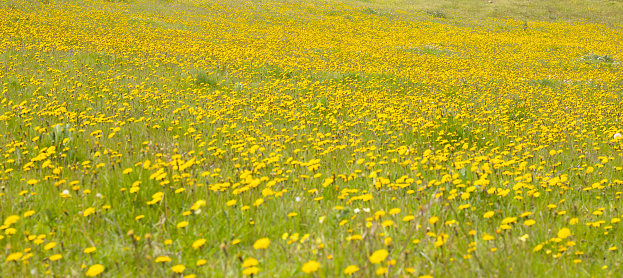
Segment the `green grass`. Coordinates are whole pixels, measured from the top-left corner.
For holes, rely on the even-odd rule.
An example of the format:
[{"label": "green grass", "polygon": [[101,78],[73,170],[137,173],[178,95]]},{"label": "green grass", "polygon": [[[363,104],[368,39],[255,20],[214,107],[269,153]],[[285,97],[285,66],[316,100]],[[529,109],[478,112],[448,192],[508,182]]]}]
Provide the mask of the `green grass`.
[{"label": "green grass", "polygon": [[[389,268],[386,277],[457,277],[565,277],[620,276],[621,256],[609,247],[623,247],[616,219],[620,218],[621,141],[611,137],[621,131],[620,36],[620,2],[452,1],[286,1],[222,2],[180,1],[46,1],[1,1],[0,98],[0,224],[15,214],[21,218],[0,228],[0,277],[82,277],[93,264],[105,265],[103,277],[181,277],[171,267],[181,264],[198,277],[242,277],[244,259],[259,260],[259,277],[342,277],[349,264],[360,267],[353,277],[372,277],[381,265],[370,264],[369,255],[382,248],[391,254],[381,266]],[[317,274],[304,274],[301,267],[312,259],[322,264]],[[265,236],[272,242],[266,250],[255,250],[254,243]],[[33,254],[29,260],[7,261],[11,253]],[[563,228],[571,228],[572,236],[561,239],[557,233]],[[517,217],[506,231],[500,222],[509,217]],[[613,38],[598,46],[590,43],[595,38]],[[191,247],[199,239],[207,240],[203,247]],[[434,246],[439,237],[447,237],[443,246]],[[542,44],[519,43],[550,38]],[[89,255],[83,251],[92,245],[98,249]],[[154,262],[164,255],[172,262]],[[536,221],[533,226],[523,225],[528,218]],[[51,262],[55,253],[64,257]],[[164,197],[153,202],[159,191]],[[485,241],[485,233],[496,237]]]}]

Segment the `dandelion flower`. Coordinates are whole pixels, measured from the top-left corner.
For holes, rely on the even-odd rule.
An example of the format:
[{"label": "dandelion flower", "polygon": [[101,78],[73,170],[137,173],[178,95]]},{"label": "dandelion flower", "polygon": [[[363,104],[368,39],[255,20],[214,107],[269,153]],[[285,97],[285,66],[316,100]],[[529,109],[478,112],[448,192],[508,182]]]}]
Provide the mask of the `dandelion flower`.
[{"label": "dandelion flower", "polygon": [[351,265],[349,266],[345,269],[344,270],[344,274],[349,275],[351,275],[359,270],[359,268],[355,265]]},{"label": "dandelion flower", "polygon": [[206,243],[206,239],[199,239],[195,241],[192,245],[193,249],[198,249]]},{"label": "dandelion flower", "polygon": [[245,259],[242,265],[242,267],[246,268],[248,267],[255,266],[256,266],[260,263],[254,258],[249,258]]},{"label": "dandelion flower", "polygon": [[434,216],[430,218],[429,221],[430,224],[433,225],[439,220],[439,218],[435,216]]},{"label": "dandelion flower", "polygon": [[558,238],[564,239],[570,236],[571,235],[571,231],[567,228],[563,228],[559,230],[557,234]]},{"label": "dandelion flower", "polygon": [[249,276],[254,275],[258,273],[260,269],[259,268],[254,266],[254,267],[247,268],[243,270],[243,274],[247,276]]},{"label": "dandelion flower", "polygon": [[173,272],[178,273],[182,273],[187,268],[183,265],[179,264],[180,265],[176,265],[171,268]]},{"label": "dandelion flower", "polygon": [[370,262],[373,264],[378,264],[382,262],[386,259],[389,254],[387,250],[383,249],[382,249],[375,251],[369,258]]},{"label": "dandelion flower", "polygon": [[4,261],[8,262],[12,261],[16,261],[20,258],[22,257],[23,253],[19,252],[15,253],[13,253],[7,256],[6,260]]},{"label": "dandelion flower", "polygon": [[155,260],[156,263],[163,262],[170,262],[171,260],[171,258],[167,256],[159,256],[161,257],[157,257]]},{"label": "dandelion flower", "polygon": [[302,267],[303,272],[308,273],[312,273],[316,271],[317,271],[320,266],[320,263],[317,262],[312,260],[304,264]]},{"label": "dandelion flower", "polygon": [[100,274],[104,271],[105,267],[103,265],[99,264],[95,264],[90,267],[89,268],[86,273],[86,276],[90,277],[94,277]]},{"label": "dandelion flower", "polygon": [[270,243],[270,242],[269,238],[262,238],[258,240],[253,244],[254,249],[265,249],[269,247]]}]

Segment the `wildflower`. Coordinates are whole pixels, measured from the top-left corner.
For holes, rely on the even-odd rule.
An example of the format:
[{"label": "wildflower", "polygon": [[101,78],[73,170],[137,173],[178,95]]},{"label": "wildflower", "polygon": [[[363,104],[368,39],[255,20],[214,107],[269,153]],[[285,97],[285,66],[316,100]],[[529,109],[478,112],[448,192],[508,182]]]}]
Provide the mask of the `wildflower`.
[{"label": "wildflower", "polygon": [[6,260],[4,261],[8,262],[12,261],[16,261],[20,258],[22,257],[23,253],[19,252],[15,253],[13,253],[7,256]]},{"label": "wildflower", "polygon": [[56,243],[54,242],[49,242],[51,243],[47,243],[44,247],[44,250],[49,250],[55,247],[56,245]]},{"label": "wildflower", "polygon": [[344,270],[344,274],[349,275],[351,275],[359,270],[359,268],[355,265],[351,265],[349,266],[345,269]]},{"label": "wildflower", "polygon": [[155,260],[156,263],[163,262],[170,262],[171,260],[171,258],[167,256],[159,256],[161,257],[157,257]]},{"label": "wildflower", "polygon": [[183,265],[179,264],[180,265],[176,265],[171,268],[173,272],[178,273],[182,273],[187,268]]},{"label": "wildflower", "polygon": [[16,215],[12,215],[8,217],[7,217],[4,222],[4,225],[8,226],[17,222],[20,218],[20,217]]},{"label": "wildflower", "polygon": [[260,263],[254,258],[249,258],[245,259],[242,265],[242,267],[246,268],[248,267],[255,266],[256,266]]},{"label": "wildflower", "polygon": [[270,241],[269,238],[262,238],[258,240],[253,244],[254,249],[266,249],[270,245]]},{"label": "wildflower", "polygon": [[306,273],[312,273],[317,271],[321,264],[313,260],[306,263],[302,266],[302,271]]},{"label": "wildflower", "polygon": [[432,225],[434,225],[439,219],[438,217],[434,216],[430,218],[428,222]]},{"label": "wildflower", "polygon": [[94,277],[100,274],[104,271],[105,267],[103,265],[99,264],[95,264],[95,265],[90,266],[86,273],[86,276],[90,277]]},{"label": "wildflower", "polygon": [[558,237],[559,238],[564,239],[571,235],[571,231],[567,228],[563,228],[559,230],[557,235]]},{"label": "wildflower", "polygon": [[254,266],[255,267],[250,267],[243,270],[243,274],[247,276],[256,275],[259,271],[260,270],[259,268]]},{"label": "wildflower", "polygon": [[389,212],[390,215],[394,215],[397,214],[401,212],[401,209],[397,208],[393,208],[395,209],[391,209]]},{"label": "wildflower", "polygon": [[375,251],[369,258],[370,262],[373,264],[378,264],[384,261],[389,254],[387,250],[383,249],[382,249]]}]

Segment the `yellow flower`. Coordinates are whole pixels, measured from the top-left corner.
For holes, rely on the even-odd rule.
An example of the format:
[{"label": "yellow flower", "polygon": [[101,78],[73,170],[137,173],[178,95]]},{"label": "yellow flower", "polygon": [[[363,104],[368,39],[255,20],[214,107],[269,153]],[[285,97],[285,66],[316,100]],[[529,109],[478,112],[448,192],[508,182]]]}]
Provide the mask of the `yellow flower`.
[{"label": "yellow flower", "polygon": [[254,258],[249,258],[245,259],[242,265],[242,267],[246,268],[248,267],[255,266],[256,266],[260,263]]},{"label": "yellow flower", "polygon": [[492,211],[490,211],[486,212],[483,216],[485,218],[490,218],[496,213]]},{"label": "yellow flower", "polygon": [[186,221],[182,221],[177,224],[177,228],[183,228],[187,226],[188,224],[188,222]]},{"label": "yellow flower", "polygon": [[167,256],[159,256],[161,257],[157,257],[155,260],[156,263],[163,262],[170,262],[171,260],[171,258]]},{"label": "yellow flower", "polygon": [[94,213],[95,211],[96,210],[92,207],[88,207],[90,208],[85,209],[83,213],[83,216],[86,217]]},{"label": "yellow flower", "polygon": [[402,221],[407,222],[413,220],[415,217],[413,215],[409,215],[404,217],[403,217]]},{"label": "yellow flower", "polygon": [[184,272],[184,271],[186,267],[184,265],[178,264],[180,265],[176,265],[171,268],[173,272],[177,273],[181,273]]},{"label": "yellow flower", "polygon": [[558,237],[559,238],[564,239],[571,235],[571,231],[567,228],[563,228],[559,230],[557,235]]},{"label": "yellow flower", "polygon": [[538,245],[533,248],[533,252],[537,252],[541,250],[543,247],[544,246],[540,244]]},{"label": "yellow flower", "polygon": [[401,209],[399,208],[394,208],[390,210],[389,213],[390,215],[394,215],[400,213],[401,211]]},{"label": "yellow flower", "polygon": [[389,254],[387,250],[383,249],[381,249],[376,251],[369,257],[369,261],[373,264],[378,264],[382,262],[386,259]]},{"label": "yellow flower", "polygon": [[206,243],[206,239],[198,239],[200,240],[196,240],[192,245],[193,248],[196,249],[200,248],[202,246]]},{"label": "yellow flower", "polygon": [[529,226],[531,226],[535,224],[536,222],[535,220],[531,219],[524,221],[524,225]]},{"label": "yellow flower", "polygon": [[4,261],[8,262],[12,261],[16,261],[20,258],[22,257],[23,253],[19,252],[15,253],[13,253],[7,256],[6,260]]},{"label": "yellow flower", "polygon": [[387,268],[385,267],[379,267],[376,271],[376,275],[385,275],[387,272]]},{"label": "yellow flower", "polygon": [[439,219],[438,217],[434,216],[429,219],[429,223],[432,225],[436,223]]},{"label": "yellow flower", "polygon": [[351,265],[349,266],[344,270],[344,274],[349,275],[351,275],[359,270],[359,268],[355,265]]},{"label": "yellow flower", "polygon": [[44,250],[49,250],[55,247],[56,245],[56,243],[55,242],[51,242],[49,243],[44,246]]},{"label": "yellow flower", "polygon": [[99,264],[95,264],[90,267],[89,268],[86,273],[86,276],[90,277],[94,277],[100,274],[104,271],[105,267],[103,265]]},{"label": "yellow flower", "polygon": [[258,240],[253,244],[254,249],[265,249],[269,247],[270,243],[270,242],[269,238],[262,238]]},{"label": "yellow flower", "polygon": [[125,174],[123,175],[131,173],[133,170],[132,168],[126,168],[125,171],[124,169],[122,173]]},{"label": "yellow flower", "polygon": [[5,219],[4,224],[4,225],[8,225],[6,226],[16,223],[20,218],[20,217],[16,215],[12,215],[10,216],[9,216]]},{"label": "yellow flower", "polygon": [[60,260],[63,256],[60,254],[56,254],[49,257],[50,262],[51,261],[55,261]]},{"label": "yellow flower", "polygon": [[204,259],[200,259],[196,262],[196,266],[201,266],[206,264],[208,262]]},{"label": "yellow flower", "polygon": [[247,276],[249,276],[254,275],[258,273],[260,269],[259,268],[254,266],[254,267],[247,268],[243,270],[243,274]]},{"label": "yellow flower", "polygon": [[389,227],[394,225],[394,222],[391,220],[385,220],[387,221],[383,221],[382,224],[383,227]]},{"label": "yellow flower", "polygon": [[84,250],[83,252],[87,254],[89,254],[96,251],[96,247],[89,247],[85,249]]},{"label": "yellow flower", "polygon": [[313,260],[306,263],[302,266],[302,271],[306,273],[312,273],[316,271],[317,271],[320,266],[320,262],[319,264],[318,262]]}]

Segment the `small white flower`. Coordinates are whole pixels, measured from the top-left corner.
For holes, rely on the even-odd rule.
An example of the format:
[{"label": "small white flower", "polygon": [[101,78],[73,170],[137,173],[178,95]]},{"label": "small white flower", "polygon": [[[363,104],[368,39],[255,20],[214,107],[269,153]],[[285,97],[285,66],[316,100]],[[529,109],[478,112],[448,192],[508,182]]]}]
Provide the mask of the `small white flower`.
[{"label": "small white flower", "polygon": [[360,211],[360,209],[359,208],[355,208],[354,211],[355,213],[359,213]]},{"label": "small white flower", "polygon": [[194,215],[195,214],[197,215],[201,213],[201,209],[198,209],[194,211]]},{"label": "small white flower", "polygon": [[363,208],[363,211],[368,212],[370,212],[370,209],[368,208]]},{"label": "small white flower", "polygon": [[96,196],[96,198],[100,198],[101,200],[102,196],[100,193],[97,193]]},{"label": "small white flower", "polygon": [[67,195],[71,194],[70,193],[69,190],[64,190],[63,189],[62,194]]},{"label": "small white flower", "polygon": [[619,133],[615,133],[613,136],[614,139],[620,138],[622,135]]},{"label": "small white flower", "polygon": [[296,197],[295,200],[296,202],[300,202],[301,198],[300,197]]}]

